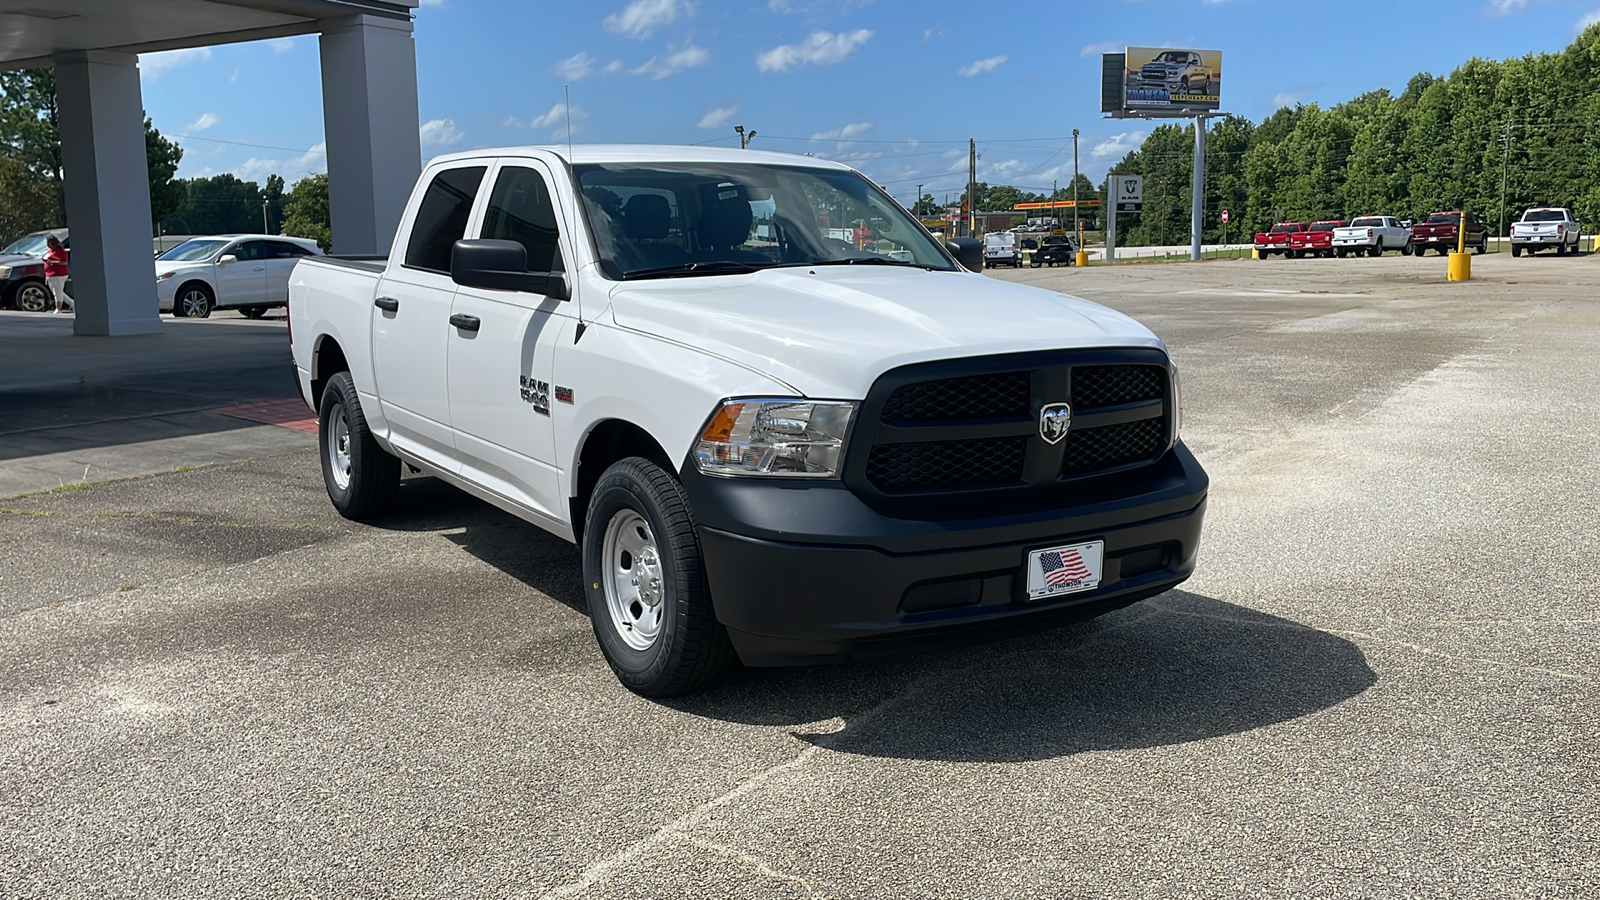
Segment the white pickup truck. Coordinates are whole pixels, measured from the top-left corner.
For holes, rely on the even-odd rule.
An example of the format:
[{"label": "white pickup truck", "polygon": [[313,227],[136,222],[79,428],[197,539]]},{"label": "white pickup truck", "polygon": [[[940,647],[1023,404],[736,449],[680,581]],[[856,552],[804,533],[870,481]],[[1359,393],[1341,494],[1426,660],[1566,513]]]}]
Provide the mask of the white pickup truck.
[{"label": "white pickup truck", "polygon": [[[1161,341],[1132,319],[1091,302],[983,276],[981,242],[938,243],[894,201],[851,168],[818,159],[740,150],[642,146],[485,150],[436,158],[424,170],[387,259],[308,257],[295,268],[289,294],[291,340],[299,387],[319,416],[322,472],[332,504],[349,518],[376,516],[404,497],[402,466],[446,481],[581,547],[583,584],[598,643],[619,680],[642,695],[667,696],[705,686],[737,659],[754,666],[835,661],[1042,629],[1102,613],[1174,587],[1194,570],[1209,478],[1180,440],[1180,382]],[[870,251],[826,236],[827,222],[866,220],[879,238]]]},{"label": "white pickup truck", "polygon": [[1386,216],[1369,216],[1355,219],[1349,225],[1334,229],[1333,246],[1336,256],[1343,257],[1348,255],[1365,253],[1370,256],[1380,256],[1387,250],[1398,250],[1403,255],[1410,255],[1411,230],[1397,218]]},{"label": "white pickup truck", "polygon": [[1519,222],[1513,223],[1510,238],[1513,257],[1519,256],[1524,252],[1532,254],[1542,249],[1553,247],[1558,255],[1578,254],[1581,237],[1581,225],[1567,208],[1534,208],[1526,211]]}]

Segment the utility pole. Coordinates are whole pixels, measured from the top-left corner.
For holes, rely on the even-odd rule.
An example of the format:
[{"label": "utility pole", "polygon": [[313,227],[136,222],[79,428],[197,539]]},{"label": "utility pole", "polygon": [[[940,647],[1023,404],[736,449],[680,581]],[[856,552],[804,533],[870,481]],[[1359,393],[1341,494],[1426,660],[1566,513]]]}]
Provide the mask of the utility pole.
[{"label": "utility pole", "polygon": [[756,136],[757,132],[753,129],[746,133],[744,126],[740,125],[736,125],[734,129],[740,138],[741,149],[746,149]]},{"label": "utility pole", "polygon": [[1114,172],[1107,172],[1105,185],[1107,201],[1105,210],[1106,220],[1106,246],[1105,259],[1107,263],[1115,262],[1116,245],[1117,191]]},{"label": "utility pole", "polygon": [[263,217],[263,234],[271,234],[268,222],[268,199],[264,197],[262,205]]},{"label": "utility pole", "polygon": [[1499,230],[1498,235],[1503,238],[1506,234],[1506,211],[1507,177],[1511,128],[1511,122],[1508,115],[1505,126],[1503,137],[1504,147],[1499,224]]},{"label": "utility pole", "polygon": [[1078,148],[1079,130],[1075,128],[1073,132],[1074,160],[1073,196],[1074,222],[1074,231],[1079,252],[1083,250],[1083,238],[1079,214],[1078,177]]},{"label": "utility pole", "polygon": [[969,139],[969,182],[967,194],[967,203],[969,218],[969,232],[968,237],[977,238],[976,225],[976,162],[975,139]]},{"label": "utility pole", "polygon": [[920,218],[921,214],[917,212],[917,209],[920,205],[923,185],[919,183],[917,186],[917,197],[913,207],[913,213]]},{"label": "utility pole", "polygon": [[1202,257],[1202,245],[1204,202],[1204,174],[1206,127],[1206,115],[1196,115],[1195,126],[1195,140],[1191,228],[1191,261],[1199,261]]}]

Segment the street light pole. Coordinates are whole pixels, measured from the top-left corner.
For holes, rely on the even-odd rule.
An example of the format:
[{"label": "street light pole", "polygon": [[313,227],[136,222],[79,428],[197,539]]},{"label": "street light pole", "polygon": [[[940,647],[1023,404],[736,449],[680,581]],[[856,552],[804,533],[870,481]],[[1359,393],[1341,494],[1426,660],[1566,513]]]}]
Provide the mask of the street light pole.
[{"label": "street light pole", "polygon": [[736,125],[734,129],[739,134],[741,149],[746,149],[751,141],[756,137],[757,133],[753,128],[747,134],[743,125]]},{"label": "street light pole", "polygon": [[264,197],[262,206],[263,216],[263,234],[270,234],[270,228],[268,222],[268,199]]},{"label": "street light pole", "polygon": [[1078,148],[1079,130],[1075,128],[1073,132],[1074,160],[1073,197],[1074,219],[1074,230],[1079,250],[1083,250],[1083,237],[1079,215],[1078,202]]}]

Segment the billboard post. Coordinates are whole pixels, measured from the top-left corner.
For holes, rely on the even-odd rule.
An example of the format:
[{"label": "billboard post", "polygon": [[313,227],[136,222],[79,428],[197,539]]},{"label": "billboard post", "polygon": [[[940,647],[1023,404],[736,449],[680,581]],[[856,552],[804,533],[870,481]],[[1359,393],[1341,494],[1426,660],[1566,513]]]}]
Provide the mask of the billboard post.
[{"label": "billboard post", "polygon": [[1195,116],[1195,145],[1193,169],[1193,187],[1191,227],[1191,261],[1199,261],[1202,257],[1205,147],[1207,117],[1203,114]]}]

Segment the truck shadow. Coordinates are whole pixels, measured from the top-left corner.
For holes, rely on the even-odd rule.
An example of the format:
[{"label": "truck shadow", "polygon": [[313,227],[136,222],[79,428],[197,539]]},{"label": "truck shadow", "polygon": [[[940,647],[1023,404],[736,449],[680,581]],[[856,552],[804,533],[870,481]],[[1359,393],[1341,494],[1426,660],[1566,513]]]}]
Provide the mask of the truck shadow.
[{"label": "truck shadow", "polygon": [[[1378,681],[1360,648],[1344,638],[1295,622],[1190,592],[1175,590],[1091,621],[1007,641],[893,659],[813,668],[743,670],[704,692],[662,702],[686,714],[753,726],[789,728],[799,739],[833,751],[879,757],[970,762],[1010,762],[1045,759],[1098,750],[1125,750],[1176,744],[1240,733],[1321,712],[1362,693]],[[435,530],[472,555],[586,618],[578,550],[559,539],[431,478],[406,479],[399,514],[373,524],[403,531]]]}]

